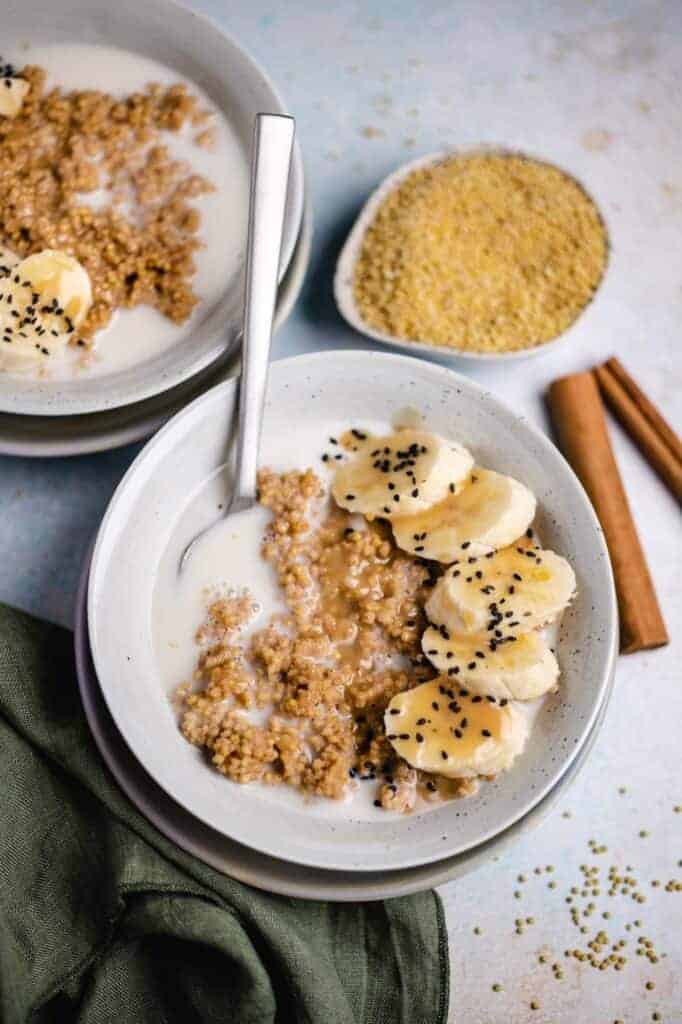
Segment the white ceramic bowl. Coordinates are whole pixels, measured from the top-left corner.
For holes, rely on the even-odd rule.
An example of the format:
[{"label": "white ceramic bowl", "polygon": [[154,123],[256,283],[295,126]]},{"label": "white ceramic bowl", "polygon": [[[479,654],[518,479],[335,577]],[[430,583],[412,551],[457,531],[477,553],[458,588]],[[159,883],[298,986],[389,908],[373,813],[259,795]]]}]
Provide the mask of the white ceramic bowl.
[{"label": "white ceramic bowl", "polygon": [[[474,362],[503,363],[537,357],[555,349],[569,340],[573,327],[589,308],[589,303],[565,331],[543,344],[514,351],[497,353],[468,351],[451,346],[434,345],[415,340],[406,340],[375,329],[363,319],[355,301],[354,288],[354,270],[361,251],[366,230],[374,220],[379,208],[388,195],[407,177],[416,170],[437,164],[447,158],[469,152],[485,152],[504,153],[510,151],[498,146],[481,146],[474,149],[463,150],[455,148],[424,156],[402,165],[383,180],[363,206],[339,255],[334,280],[334,292],[338,310],[355,330],[381,343],[414,355],[439,356],[456,365]],[[533,159],[543,159],[523,153]]]},{"label": "white ceramic bowl", "polygon": [[[260,111],[285,112],[284,104],[264,71],[239,46],[207,18],[168,0],[61,0],[53,5],[40,0],[23,0],[2,11],[2,54],[19,53],[24,40],[34,46],[73,43],[113,46],[149,57],[170,67],[202,88],[223,112],[249,155],[254,117]],[[192,328],[190,344],[185,336],[154,357],[129,368],[104,376],[55,381],[0,375],[0,412],[48,416],[62,416],[98,412],[141,401],[174,387],[209,366],[236,345],[242,321],[243,268],[226,287],[225,297]],[[304,197],[304,179],[299,145],[295,145],[282,248],[281,275],[286,271],[300,231]]]},{"label": "white ceramic bowl", "polygon": [[550,792],[577,757],[599,713],[613,669],[617,640],[617,614],[609,559],[600,527],[587,497],[569,466],[548,439],[474,382],[434,364],[391,354],[340,351],[301,356],[272,365],[260,463],[282,468],[317,463],[327,437],[344,426],[388,422],[407,405],[419,409],[431,429],[465,443],[481,463],[526,482],[538,498],[538,528],[545,544],[570,559],[578,579],[578,596],[562,620],[557,646],[562,675],[560,692],[545,702],[527,748],[512,771],[485,785],[474,799],[450,802],[405,817],[373,809],[370,799],[341,803],[304,799],[286,787],[241,786],[224,779],[180,734],[161,674],[152,636],[152,599],[160,562],[170,543],[180,551],[196,530],[191,508],[202,490],[218,480],[228,495],[230,484],[224,466],[237,395],[235,380],[219,386],[181,412],[149,442],[121,482],[102,522],[94,550],[88,601],[88,622],[95,667],[106,703],[121,734],[147,773],[193,815],[225,835],[261,851],[299,864],[350,871],[394,870],[437,861],[472,849],[518,822]]}]

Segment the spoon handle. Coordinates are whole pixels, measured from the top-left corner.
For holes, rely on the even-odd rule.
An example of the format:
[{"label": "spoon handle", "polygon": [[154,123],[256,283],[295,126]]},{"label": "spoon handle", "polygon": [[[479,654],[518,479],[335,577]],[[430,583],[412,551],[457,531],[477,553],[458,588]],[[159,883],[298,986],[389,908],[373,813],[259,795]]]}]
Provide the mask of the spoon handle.
[{"label": "spoon handle", "polygon": [[247,247],[242,367],[239,396],[239,415],[234,489],[230,513],[249,507],[256,500],[258,456],[268,373],[286,199],[294,133],[294,119],[286,115],[258,114],[254,131]]}]

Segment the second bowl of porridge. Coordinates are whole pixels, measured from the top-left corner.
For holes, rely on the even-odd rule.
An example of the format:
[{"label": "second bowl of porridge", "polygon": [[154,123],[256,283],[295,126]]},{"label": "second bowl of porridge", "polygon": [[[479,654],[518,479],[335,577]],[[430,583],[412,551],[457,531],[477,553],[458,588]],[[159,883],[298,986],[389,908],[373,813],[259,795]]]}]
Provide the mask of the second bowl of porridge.
[{"label": "second bowl of porridge", "polygon": [[[13,413],[59,415],[93,412],[143,400],[177,385],[233,351],[239,341],[248,201],[250,144],[254,115],[261,110],[283,112],[283,104],[260,68],[207,20],[166,0],[156,0],[141,7],[125,1],[109,9],[104,22],[90,3],[74,3],[55,24],[45,23],[28,4],[12,8],[5,20],[0,65],[0,173],[3,183],[0,205],[0,410]],[[280,273],[286,270],[300,230],[304,188],[299,150],[293,160]]]}]

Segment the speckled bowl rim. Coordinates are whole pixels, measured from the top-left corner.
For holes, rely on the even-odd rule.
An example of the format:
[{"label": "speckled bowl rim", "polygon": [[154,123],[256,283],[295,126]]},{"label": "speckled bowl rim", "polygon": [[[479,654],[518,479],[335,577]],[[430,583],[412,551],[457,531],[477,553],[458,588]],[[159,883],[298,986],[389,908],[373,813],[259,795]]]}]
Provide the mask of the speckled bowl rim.
[{"label": "speckled bowl rim", "polygon": [[[360,333],[380,343],[416,356],[420,355],[444,358],[455,365],[469,362],[498,363],[532,359],[553,351],[570,341],[575,327],[587,315],[604,281],[608,268],[610,249],[609,233],[604,213],[592,194],[576,176],[545,156],[536,155],[527,149],[516,149],[500,144],[487,143],[459,147],[455,146],[419,157],[402,165],[382,180],[363,205],[340,252],[336,265],[333,289],[338,310],[350,326]],[[365,234],[384,200],[410,174],[424,167],[434,166],[450,158],[476,154],[514,156],[552,167],[574,181],[595,207],[605,231],[607,246],[607,256],[603,271],[593,295],[564,330],[553,338],[539,345],[508,352],[476,352],[443,345],[434,345],[418,340],[406,340],[375,329],[362,318],[355,301],[353,283],[354,269],[360,254]]]},{"label": "speckled bowl rim", "polygon": [[[505,472],[522,456],[534,459],[539,507],[551,518],[540,525],[543,535],[571,510],[577,521],[558,528],[573,544],[559,549],[574,561],[581,595],[561,620],[575,646],[575,665],[569,651],[560,651],[564,683],[557,706],[556,747],[545,750],[537,725],[523,763],[485,787],[475,801],[456,802],[425,813],[367,822],[351,818],[317,818],[270,802],[250,801],[228,780],[200,781],[181,749],[182,741],[173,725],[172,758],[162,742],[163,697],[160,689],[140,690],[139,679],[157,674],[155,656],[148,643],[144,608],[134,609],[121,595],[144,591],[146,584],[132,578],[134,572],[146,574],[152,536],[160,543],[169,495],[161,472],[154,501],[144,496],[157,468],[172,454],[173,473],[182,489],[191,486],[178,470],[177,443],[191,444],[192,461],[205,480],[222,462],[213,462],[215,446],[223,458],[236,389],[234,379],[214,388],[177,415],[146,446],[123,477],[102,520],[94,550],[88,598],[88,621],[94,665],[104,697],[121,735],[150,776],[197,818],[245,845],[299,864],[350,871],[404,868],[441,860],[445,849],[456,855],[487,841],[519,820],[544,798],[576,758],[598,716],[610,680],[617,651],[618,621],[613,578],[608,553],[598,520],[576,476],[549,439],[475,382],[437,364],[386,353],[341,350],[300,355],[273,363],[268,405],[275,409],[285,393],[289,409],[293,387],[307,389],[308,415],[316,415],[314,403],[333,393],[343,404],[344,416],[362,421],[349,403],[367,401],[350,380],[369,382],[375,400],[379,381],[386,382],[384,402],[403,401],[403,391],[419,401],[420,386],[430,395],[422,400],[424,412],[445,404],[452,434],[484,453],[487,445]],[[464,413],[467,405],[482,409],[477,443],[453,424]],[[210,451],[211,470],[196,461],[203,429]],[[570,622],[583,616],[586,628],[576,637]],[[580,697],[570,715],[565,709],[571,692]],[[234,786],[229,800],[214,786]],[[159,726],[150,732],[146,726],[148,713]],[[146,503],[149,526],[140,526]],[[125,693],[136,694],[132,705]],[[266,411],[265,443],[269,431]]]},{"label": "speckled bowl rim", "polygon": [[[60,0],[58,16],[47,18],[45,2],[25,0],[3,12],[3,47],[28,37],[37,45],[67,41],[112,45],[148,56],[179,68],[178,73],[197,80],[208,92],[221,89],[241,111],[284,113],[288,111],[276,87],[258,62],[212,19],[173,0],[115,0]],[[240,341],[244,264],[243,260],[224,297],[188,335],[150,359],[114,373],[72,380],[52,381],[0,374],[0,413],[49,417],[91,414],[138,403],[176,387],[237,351]],[[280,265],[281,280],[291,260],[302,223],[305,185],[300,144],[294,144]],[[221,77],[221,68],[229,68],[230,81]],[[192,63],[195,74],[181,68]],[[234,103],[235,96],[241,97],[241,103]],[[218,107],[223,103],[214,95]]]}]

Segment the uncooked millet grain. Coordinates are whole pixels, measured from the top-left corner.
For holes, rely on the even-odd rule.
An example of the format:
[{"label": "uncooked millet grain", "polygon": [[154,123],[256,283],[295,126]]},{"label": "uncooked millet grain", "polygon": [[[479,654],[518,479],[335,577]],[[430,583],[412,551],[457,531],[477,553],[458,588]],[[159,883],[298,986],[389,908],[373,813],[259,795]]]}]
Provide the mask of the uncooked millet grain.
[{"label": "uncooked millet grain", "polygon": [[413,171],[384,199],[366,232],[354,274],[354,293],[358,311],[368,327],[403,339],[468,351],[498,353],[534,347],[549,341],[567,329],[591,299],[604,273],[608,251],[606,230],[596,206],[577,181],[554,166],[513,154],[480,152],[459,155]]}]

